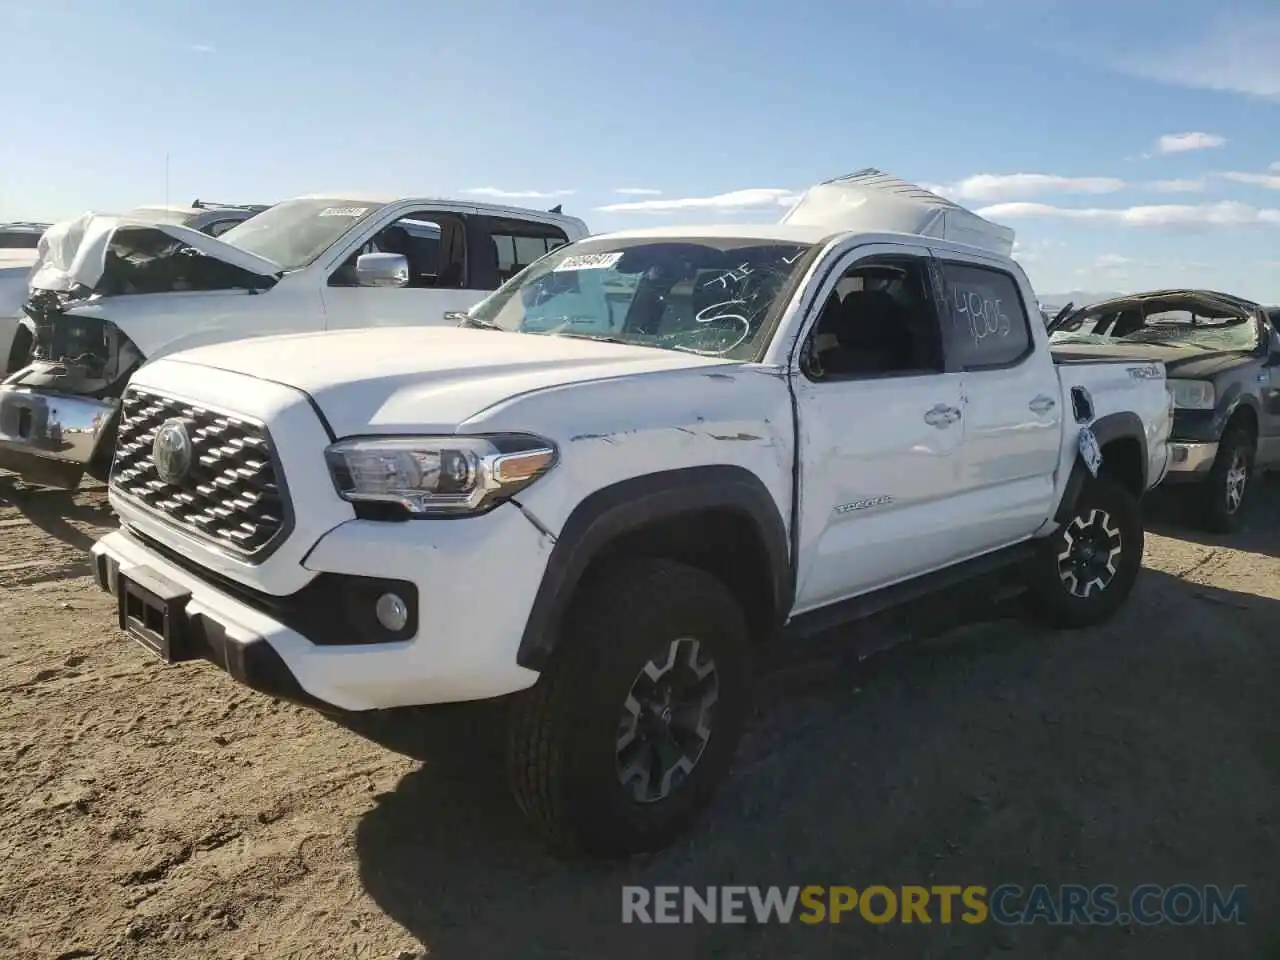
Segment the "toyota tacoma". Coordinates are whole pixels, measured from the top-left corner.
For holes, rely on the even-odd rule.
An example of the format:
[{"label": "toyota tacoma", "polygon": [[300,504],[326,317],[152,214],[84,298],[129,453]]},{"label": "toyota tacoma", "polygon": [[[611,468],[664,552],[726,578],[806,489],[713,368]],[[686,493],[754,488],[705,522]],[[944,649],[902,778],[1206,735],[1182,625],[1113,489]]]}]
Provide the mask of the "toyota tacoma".
[{"label": "toyota tacoma", "polygon": [[1002,581],[1030,593],[1030,610],[1064,628],[1098,623],[1121,607],[1138,576],[1145,541],[1139,499],[1164,476],[1172,406],[1158,362],[1054,362],[1028,279],[1009,255],[1013,233],[919,188],[869,169],[812,187],[778,224],[646,229],[595,236],[551,251],[469,311],[458,327],[338,332],[221,344],[172,355],[139,369],[126,393],[108,490],[123,525],[93,547],[98,583],[117,597],[119,627],[166,662],[204,658],[258,691],[336,712],[506,698],[510,784],[520,808],[555,848],[608,857],[663,847],[694,821],[726,774],[749,712],[754,663],[946,587],[982,593]]}]

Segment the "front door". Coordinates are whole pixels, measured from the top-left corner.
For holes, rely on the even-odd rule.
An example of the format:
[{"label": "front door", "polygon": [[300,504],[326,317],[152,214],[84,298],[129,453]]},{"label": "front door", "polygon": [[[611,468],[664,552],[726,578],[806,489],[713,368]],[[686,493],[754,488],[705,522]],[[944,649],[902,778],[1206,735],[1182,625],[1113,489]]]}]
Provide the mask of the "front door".
[{"label": "front door", "polygon": [[[487,295],[488,289],[473,289],[472,276],[478,274],[468,257],[467,228],[471,212],[467,207],[444,207],[398,210],[366,226],[361,235],[348,242],[339,261],[328,269],[323,290],[327,329],[362,327],[418,325],[445,325],[444,313],[466,310]],[[404,254],[409,265],[409,285],[402,287],[360,287],[355,268],[358,256],[371,251]]]},{"label": "front door", "polygon": [[935,569],[959,558],[952,533],[963,460],[962,375],[947,369],[927,250],[908,245],[880,244],[855,247],[832,272],[814,300],[817,316],[810,318],[792,375],[798,410],[798,459],[800,464],[799,571],[796,612],[825,605]]}]

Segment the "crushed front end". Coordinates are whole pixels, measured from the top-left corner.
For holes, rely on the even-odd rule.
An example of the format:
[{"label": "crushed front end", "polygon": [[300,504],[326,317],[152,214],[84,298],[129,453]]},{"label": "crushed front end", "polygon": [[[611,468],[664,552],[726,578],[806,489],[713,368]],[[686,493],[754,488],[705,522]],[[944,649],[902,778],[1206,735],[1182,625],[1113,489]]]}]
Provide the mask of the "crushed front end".
[{"label": "crushed front end", "polygon": [[24,308],[23,332],[29,350],[24,363],[0,384],[0,467],[20,474],[26,481],[61,488],[74,488],[87,470],[103,479],[109,467],[113,437],[119,413],[119,396],[130,375],[142,362],[141,354],[115,325],[103,319],[69,312],[84,299],[48,291],[36,291]]}]

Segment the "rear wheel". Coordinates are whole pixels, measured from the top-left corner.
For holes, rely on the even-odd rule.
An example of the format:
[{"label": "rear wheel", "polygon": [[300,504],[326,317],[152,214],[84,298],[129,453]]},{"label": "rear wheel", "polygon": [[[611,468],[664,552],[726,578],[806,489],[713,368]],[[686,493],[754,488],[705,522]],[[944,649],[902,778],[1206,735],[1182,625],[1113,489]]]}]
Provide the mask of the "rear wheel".
[{"label": "rear wheel", "polygon": [[1231,533],[1239,528],[1254,472],[1255,444],[1252,432],[1239,424],[1227,429],[1220,444],[1217,457],[1207,479],[1197,492],[1202,523],[1210,532]]},{"label": "rear wheel", "polygon": [[727,773],[744,725],[750,699],[750,642],[745,616],[730,590],[703,570],[663,560],[639,560],[619,567],[591,588],[576,606],[566,633],[535,687],[514,697],[509,723],[508,767],[515,800],[529,821],[559,852],[606,856],[622,856],[659,849],[669,844],[697,818]]},{"label": "rear wheel", "polygon": [[1031,597],[1035,614],[1050,625],[1069,628],[1090,626],[1111,617],[1129,597],[1140,569],[1145,540],[1140,503],[1130,491],[1110,478],[1100,477],[1089,481],[1081,492],[1070,517],[1057,532],[1040,543],[1030,576]]}]

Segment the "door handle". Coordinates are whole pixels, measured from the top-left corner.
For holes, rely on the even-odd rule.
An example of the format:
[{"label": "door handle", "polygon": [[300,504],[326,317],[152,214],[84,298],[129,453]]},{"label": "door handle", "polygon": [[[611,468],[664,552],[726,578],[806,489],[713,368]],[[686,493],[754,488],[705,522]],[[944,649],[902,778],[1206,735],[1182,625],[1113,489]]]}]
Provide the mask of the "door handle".
[{"label": "door handle", "polygon": [[961,418],[961,412],[958,408],[942,404],[938,404],[924,414],[925,423],[940,429],[948,427]]},{"label": "door handle", "polygon": [[1044,415],[1053,409],[1056,405],[1056,400],[1050,396],[1042,394],[1034,398],[1028,405],[1030,410],[1038,415]]}]

